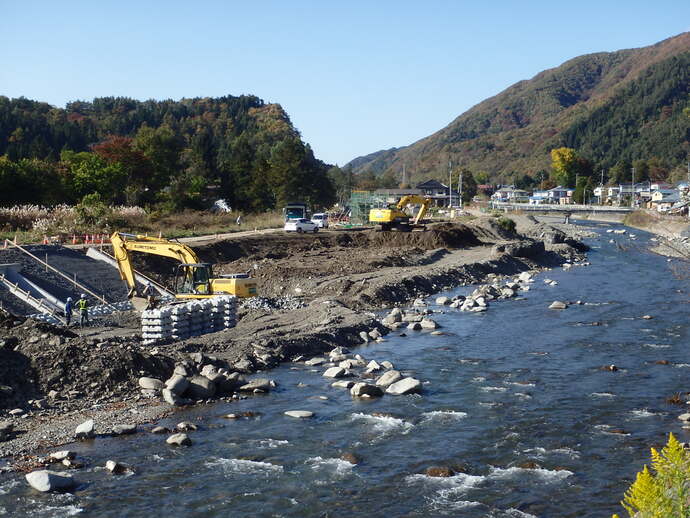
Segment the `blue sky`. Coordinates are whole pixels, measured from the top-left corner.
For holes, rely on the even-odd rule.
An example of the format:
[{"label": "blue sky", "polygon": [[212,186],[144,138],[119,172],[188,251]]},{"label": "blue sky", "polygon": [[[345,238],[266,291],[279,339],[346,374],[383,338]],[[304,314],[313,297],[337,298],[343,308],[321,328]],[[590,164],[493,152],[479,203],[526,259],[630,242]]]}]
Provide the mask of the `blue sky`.
[{"label": "blue sky", "polygon": [[113,95],[155,99],[250,94],[281,104],[320,159],[342,165],[357,156],[391,147],[407,145],[440,129],[471,106],[517,82],[581,54],[645,46],[690,29],[690,1],[596,1],[564,2],[403,1],[195,1],[22,1],[0,0],[0,95],[31,98],[63,107],[67,101]]}]

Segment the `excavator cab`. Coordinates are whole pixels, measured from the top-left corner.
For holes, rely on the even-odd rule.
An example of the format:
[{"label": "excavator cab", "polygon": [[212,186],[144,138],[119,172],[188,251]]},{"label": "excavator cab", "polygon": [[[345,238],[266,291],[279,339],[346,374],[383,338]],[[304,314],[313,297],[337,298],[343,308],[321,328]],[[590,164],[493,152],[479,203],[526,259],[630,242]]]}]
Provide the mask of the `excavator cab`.
[{"label": "excavator cab", "polygon": [[184,263],[177,265],[174,285],[176,294],[181,295],[197,295],[206,296],[213,293],[211,288],[212,268],[210,264],[206,263]]}]

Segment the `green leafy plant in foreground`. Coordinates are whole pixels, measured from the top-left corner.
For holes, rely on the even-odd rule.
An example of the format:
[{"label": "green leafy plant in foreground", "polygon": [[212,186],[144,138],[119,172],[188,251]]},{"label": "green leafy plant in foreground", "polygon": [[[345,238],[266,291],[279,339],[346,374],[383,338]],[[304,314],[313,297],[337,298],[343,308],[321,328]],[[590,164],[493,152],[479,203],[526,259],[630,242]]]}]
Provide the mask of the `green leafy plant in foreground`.
[{"label": "green leafy plant in foreground", "polygon": [[507,217],[501,216],[503,217],[500,217],[496,220],[499,226],[500,226],[505,230],[509,232],[514,233],[516,229],[516,225],[515,221]]},{"label": "green leafy plant in foreground", "polygon": [[[690,454],[671,432],[667,445],[659,453],[655,448],[651,448],[652,466],[651,472],[646,465],[637,475],[635,481],[626,492],[621,504],[628,512],[630,517],[639,518],[690,518]],[[621,518],[616,513],[612,518]]]}]

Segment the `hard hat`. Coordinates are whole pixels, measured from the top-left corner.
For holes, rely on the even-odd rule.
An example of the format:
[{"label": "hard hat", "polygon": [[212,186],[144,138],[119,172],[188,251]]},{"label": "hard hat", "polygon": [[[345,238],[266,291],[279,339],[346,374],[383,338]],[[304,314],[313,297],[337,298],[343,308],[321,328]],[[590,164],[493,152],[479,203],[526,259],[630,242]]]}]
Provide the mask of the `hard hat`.
[{"label": "hard hat", "polygon": [[84,299],[82,298],[86,298],[86,296],[83,292],[80,297],[80,298]]},{"label": "hard hat", "polygon": [[72,300],[72,298],[71,297],[67,297],[67,301],[71,302]]}]

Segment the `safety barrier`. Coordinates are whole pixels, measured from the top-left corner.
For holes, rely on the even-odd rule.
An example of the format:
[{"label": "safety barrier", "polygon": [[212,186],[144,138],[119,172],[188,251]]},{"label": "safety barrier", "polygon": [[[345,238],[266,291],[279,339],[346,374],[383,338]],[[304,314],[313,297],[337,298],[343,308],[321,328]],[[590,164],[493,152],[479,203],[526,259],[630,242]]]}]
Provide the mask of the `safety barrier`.
[{"label": "safety barrier", "polygon": [[148,344],[164,340],[183,340],[188,338],[218,331],[236,326],[237,320],[237,297],[230,295],[221,295],[206,299],[197,299],[189,302],[151,310],[145,310],[141,315],[143,344]]}]

